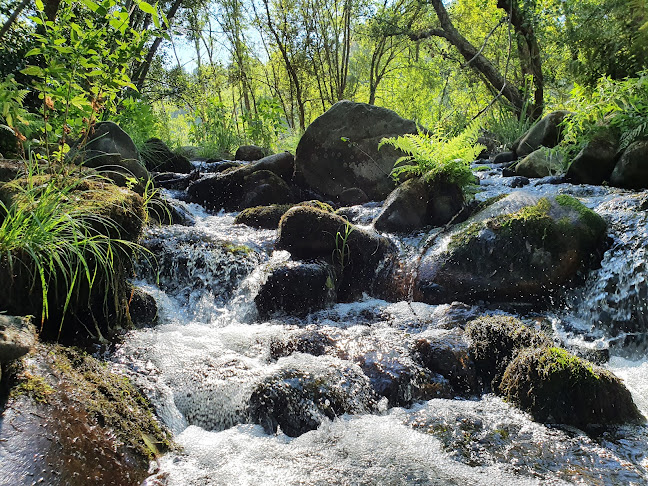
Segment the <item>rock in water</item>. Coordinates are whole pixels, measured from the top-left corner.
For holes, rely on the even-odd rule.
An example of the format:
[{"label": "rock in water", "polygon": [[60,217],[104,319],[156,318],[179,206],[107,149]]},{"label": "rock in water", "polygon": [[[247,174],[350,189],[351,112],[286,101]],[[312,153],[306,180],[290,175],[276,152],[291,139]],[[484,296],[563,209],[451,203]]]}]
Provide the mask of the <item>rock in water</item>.
[{"label": "rock in water", "polygon": [[605,241],[606,223],[602,218],[570,196],[560,195],[553,198],[533,196],[523,192],[516,192],[497,202],[470,219],[458,229],[429,249],[421,259],[415,283],[415,299],[429,303],[441,303],[459,300],[466,302],[484,299],[499,301],[513,298],[525,302],[537,302],[577,276],[595,257]]},{"label": "rock in water", "polygon": [[385,146],[378,152],[378,145],[382,138],[417,133],[417,127],[415,122],[401,118],[393,111],[376,106],[348,101],[340,101],[319,117],[307,128],[297,147],[295,163],[295,176],[298,183],[326,197],[335,198],[351,187],[361,189],[371,200],[383,200],[394,188],[394,182],[389,175],[397,159],[403,154],[390,147]]},{"label": "rock in water", "polygon": [[514,143],[514,151],[517,157],[525,157],[541,147],[552,148],[556,146],[562,139],[562,130],[560,125],[569,113],[566,111],[555,111],[545,116],[528,130],[519,140]]},{"label": "rock in water", "polygon": [[151,138],[144,143],[141,156],[147,168],[152,171],[159,172],[190,173],[194,168],[188,158],[183,155],[172,152],[164,142],[158,138]]},{"label": "rock in water", "polygon": [[559,174],[564,172],[564,160],[561,154],[557,153],[553,153],[546,149],[540,148],[527,156],[515,166],[515,172],[520,176],[531,178],[539,178]]},{"label": "rock in water", "polygon": [[266,150],[261,147],[254,145],[243,145],[238,148],[235,155],[235,160],[250,161],[255,161],[263,158],[268,155]]},{"label": "rock in water", "polygon": [[648,188],[648,140],[633,142],[624,152],[614,168],[610,178],[610,183],[615,186],[631,189],[637,189]]},{"label": "rock in water", "polygon": [[567,172],[567,178],[574,183],[581,184],[600,184],[609,179],[616,163],[619,138],[617,134],[611,129],[607,129],[601,131],[592,138],[575,157],[571,163]]},{"label": "rock in water", "polygon": [[536,421],[565,424],[587,429],[594,425],[620,424],[629,422],[640,423],[645,421],[634,402],[629,391],[618,378],[608,371],[556,347],[544,347],[522,351],[507,367],[500,386],[500,393],[509,401],[530,413]]}]

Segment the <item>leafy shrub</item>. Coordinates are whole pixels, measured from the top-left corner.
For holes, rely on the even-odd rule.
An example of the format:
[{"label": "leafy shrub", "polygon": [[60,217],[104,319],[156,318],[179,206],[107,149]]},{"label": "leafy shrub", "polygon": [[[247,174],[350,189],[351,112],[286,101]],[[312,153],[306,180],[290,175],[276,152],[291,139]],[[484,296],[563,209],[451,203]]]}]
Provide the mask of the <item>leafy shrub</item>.
[{"label": "leafy shrub", "polygon": [[420,131],[417,135],[409,134],[399,137],[382,139],[379,145],[379,149],[385,144],[390,145],[408,154],[398,159],[392,171],[392,177],[399,180],[401,176],[419,176],[424,175],[431,181],[439,181],[457,184],[463,188],[471,184],[473,180],[473,175],[469,165],[485,147],[476,143],[479,133],[479,127],[476,123],[472,123],[460,134],[452,138],[447,138],[438,130],[432,133]]}]

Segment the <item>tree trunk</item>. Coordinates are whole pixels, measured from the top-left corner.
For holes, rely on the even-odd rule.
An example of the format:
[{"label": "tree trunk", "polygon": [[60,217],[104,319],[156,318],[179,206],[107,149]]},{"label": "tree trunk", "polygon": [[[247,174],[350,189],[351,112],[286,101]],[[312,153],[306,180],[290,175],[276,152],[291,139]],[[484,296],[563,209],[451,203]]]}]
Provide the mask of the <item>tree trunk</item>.
[{"label": "tree trunk", "polygon": [[14,10],[11,15],[7,20],[0,30],[0,40],[3,37],[18,17],[24,8],[29,4],[31,0],[23,0]]}]

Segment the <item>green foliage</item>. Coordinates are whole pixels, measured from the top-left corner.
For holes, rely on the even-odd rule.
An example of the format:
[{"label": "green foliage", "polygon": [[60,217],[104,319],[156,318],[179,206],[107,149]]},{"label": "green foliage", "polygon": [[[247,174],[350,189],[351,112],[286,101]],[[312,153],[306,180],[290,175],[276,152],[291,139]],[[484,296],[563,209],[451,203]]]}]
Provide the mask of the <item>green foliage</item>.
[{"label": "green foliage", "polygon": [[593,136],[607,125],[620,134],[620,148],[624,149],[636,140],[648,136],[648,71],[643,71],[636,77],[615,81],[607,77],[601,78],[594,89],[588,89],[579,85],[575,86],[572,92],[572,99],[568,106],[573,114],[563,122],[565,136],[561,148],[569,158],[576,154]]},{"label": "green foliage", "polygon": [[345,225],[343,231],[338,231],[335,236],[335,248],[332,255],[334,261],[339,265],[342,272],[348,263],[350,254],[350,250],[348,244],[348,239],[355,228],[353,226],[349,221],[345,221]]},{"label": "green foliage", "polygon": [[24,141],[25,137],[21,131],[30,124],[29,120],[30,116],[28,112],[22,107],[28,90],[24,89],[20,89],[13,75],[9,75],[4,81],[0,82],[0,123],[0,129],[5,129],[13,132],[18,140]]},{"label": "green foliage", "polygon": [[276,142],[279,135],[282,130],[282,114],[280,105],[276,99],[268,98],[262,98],[256,102],[256,112],[250,112],[244,113],[243,118],[246,127],[245,134],[248,142],[268,148],[272,147]]},{"label": "green foliage", "polygon": [[52,173],[46,171],[31,161],[25,178],[8,183],[2,187],[3,199],[0,203],[3,218],[0,227],[0,260],[2,267],[10,272],[28,279],[27,287],[40,292],[41,310],[41,324],[49,317],[53,302],[60,306],[61,316],[60,334],[63,319],[76,298],[85,290],[90,293],[97,283],[109,290],[119,285],[118,279],[121,273],[117,268],[124,259],[130,261],[135,255],[145,255],[145,249],[137,244],[120,238],[122,228],[108,217],[99,214],[95,205],[109,206],[120,201],[87,202],[96,199],[92,193],[107,184],[113,187],[109,182],[88,176],[72,175],[62,170]]},{"label": "green foliage", "polygon": [[200,156],[212,158],[221,157],[226,158],[233,154],[241,142],[232,119],[229,115],[227,107],[220,102],[214,99],[208,99],[199,109],[195,114],[195,118],[191,123],[189,134],[191,141],[200,147],[201,151]]},{"label": "green foliage", "polygon": [[441,181],[456,184],[463,188],[474,182],[470,164],[485,147],[476,143],[480,127],[476,123],[472,123],[461,134],[451,138],[444,136],[438,129],[432,133],[420,131],[417,135],[409,134],[399,137],[382,139],[379,145],[379,149],[385,144],[390,145],[409,155],[398,158],[391,175],[398,180],[402,176],[419,176],[424,175],[431,181]]},{"label": "green foliage", "polygon": [[140,152],[145,141],[153,137],[159,136],[161,129],[161,124],[159,119],[154,112],[152,104],[146,100],[135,96],[129,96],[121,101],[118,111],[112,119],[129,135]]}]

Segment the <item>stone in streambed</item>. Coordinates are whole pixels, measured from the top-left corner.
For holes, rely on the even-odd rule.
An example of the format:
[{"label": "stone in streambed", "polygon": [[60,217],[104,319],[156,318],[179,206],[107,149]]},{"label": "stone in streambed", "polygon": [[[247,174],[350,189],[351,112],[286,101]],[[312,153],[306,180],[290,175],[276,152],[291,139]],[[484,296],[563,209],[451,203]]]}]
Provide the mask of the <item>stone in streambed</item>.
[{"label": "stone in streambed", "polygon": [[612,129],[608,128],[600,131],[590,140],[576,156],[571,163],[566,175],[567,179],[576,184],[591,184],[598,185],[609,180],[617,160],[617,154],[619,142],[619,135]]},{"label": "stone in streambed", "polygon": [[188,158],[183,155],[175,153],[159,138],[150,138],[142,145],[141,157],[148,171],[163,172],[182,173],[187,174],[195,170]]},{"label": "stone in streambed", "polygon": [[234,159],[238,161],[254,161],[262,159],[268,155],[267,150],[261,147],[254,145],[241,145],[237,150]]},{"label": "stone in streambed", "polygon": [[551,148],[555,147],[562,140],[562,129],[560,125],[570,112],[558,110],[548,114],[531,127],[519,140],[514,143],[513,150],[518,158],[525,157],[542,147]]},{"label": "stone in streambed", "polygon": [[630,189],[639,189],[648,188],[648,140],[633,142],[623,153],[614,168],[610,177],[610,184],[614,186]]},{"label": "stone in streambed", "polygon": [[269,229],[277,229],[281,218],[290,208],[297,206],[301,206],[314,207],[329,212],[333,212],[333,208],[329,205],[316,200],[299,203],[280,205],[276,204],[267,206],[258,206],[245,209],[238,214],[233,222],[236,224],[244,224],[251,227]]}]

